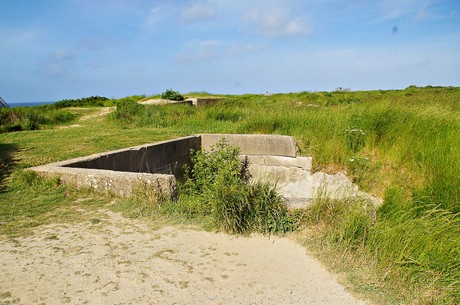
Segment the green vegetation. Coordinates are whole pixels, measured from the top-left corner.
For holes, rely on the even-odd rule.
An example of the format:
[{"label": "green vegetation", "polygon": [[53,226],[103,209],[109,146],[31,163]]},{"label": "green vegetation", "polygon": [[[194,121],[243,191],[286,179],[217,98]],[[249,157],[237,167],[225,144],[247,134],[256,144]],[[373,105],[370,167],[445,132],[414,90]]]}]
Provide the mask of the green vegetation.
[{"label": "green vegetation", "polygon": [[105,104],[109,99],[105,97],[95,96],[90,96],[92,97],[88,97],[79,99],[67,99],[59,101],[53,104],[45,105],[44,107],[59,109],[63,108],[74,107],[101,107],[106,106]]},{"label": "green vegetation", "polygon": [[202,150],[192,153],[193,167],[186,170],[186,180],[180,194],[185,197],[185,200],[194,203],[187,208],[197,213],[212,216],[215,226],[231,233],[245,233],[256,232],[269,233],[293,231],[296,227],[293,220],[289,217],[288,212],[274,186],[266,183],[249,183],[248,163],[240,160],[238,149],[230,146],[224,141],[220,141],[208,152]]},{"label": "green vegetation", "polygon": [[167,90],[161,94],[161,98],[175,101],[182,101],[184,100],[184,96],[179,93],[180,92],[174,91],[171,89],[169,89]]},{"label": "green vegetation", "polygon": [[33,130],[39,129],[47,125],[53,125],[62,124],[71,121],[75,118],[75,115],[66,111],[59,111],[57,110],[45,111],[37,107],[35,108],[21,107],[19,108],[0,108],[0,133],[10,132],[14,131]]},{"label": "green vegetation", "polygon": [[[11,173],[16,169],[93,153],[198,133],[268,133],[292,135],[297,139],[302,155],[313,155],[314,169],[330,172],[345,171],[363,190],[384,198],[384,203],[377,210],[364,202],[343,202],[319,200],[308,211],[300,212],[296,217],[277,210],[276,196],[268,185],[257,190],[275,204],[267,205],[257,212],[242,213],[254,189],[249,186],[230,192],[231,188],[220,187],[230,171],[236,173],[236,167],[225,165],[229,172],[210,177],[193,174],[193,167],[189,171],[191,180],[209,179],[216,182],[201,190],[187,189],[187,182],[178,203],[159,203],[143,195],[129,200],[119,199],[110,207],[132,215],[159,219],[163,217],[177,221],[218,222],[223,229],[235,232],[259,231],[266,232],[285,226],[281,231],[289,231],[293,219],[300,219],[306,236],[302,239],[324,256],[334,258],[333,266],[343,268],[350,272],[350,266],[356,265],[367,273],[355,276],[362,279],[374,273],[373,286],[361,287],[363,280],[357,286],[381,303],[452,304],[460,303],[460,162],[460,88],[422,88],[410,87],[404,90],[355,92],[306,92],[286,94],[229,96],[215,105],[200,107],[185,105],[144,106],[136,104],[137,98],[122,99],[108,120],[93,119],[78,123],[82,127],[1,134],[0,141],[0,185],[0,222],[6,222],[10,232],[20,232],[23,224],[36,225],[48,221],[43,215],[51,215],[78,196],[89,197],[98,204],[106,204],[115,199],[93,194],[79,194],[52,183],[38,192],[34,186],[23,182],[11,182]],[[273,216],[282,223],[266,227],[257,220]],[[243,176],[233,175],[228,186],[240,186]],[[35,205],[44,210],[38,214],[26,212]],[[219,210],[218,202],[227,202],[227,209]],[[214,207],[208,216],[201,212],[208,207]],[[236,219],[248,220],[244,225]]]}]

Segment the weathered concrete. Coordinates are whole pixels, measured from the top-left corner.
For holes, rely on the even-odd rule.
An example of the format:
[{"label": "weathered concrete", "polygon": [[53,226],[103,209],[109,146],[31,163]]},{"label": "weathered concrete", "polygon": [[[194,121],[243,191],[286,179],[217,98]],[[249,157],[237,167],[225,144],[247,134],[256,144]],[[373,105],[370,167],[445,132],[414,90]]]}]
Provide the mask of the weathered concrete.
[{"label": "weathered concrete", "polygon": [[301,157],[291,158],[271,156],[248,156],[248,160],[250,161],[249,170],[252,179],[256,181],[269,182],[275,184],[279,192],[283,197],[287,205],[291,208],[304,208],[318,199],[334,199],[361,198],[375,205],[381,204],[381,200],[359,190],[344,173],[328,174],[321,172],[311,173],[311,167],[312,157]]},{"label": "weathered concrete", "polygon": [[68,168],[57,166],[51,164],[30,168],[43,176],[51,178],[59,177],[61,183],[72,185],[78,188],[89,189],[91,188],[97,191],[107,193],[109,192],[121,196],[127,197],[131,196],[137,191],[142,191],[149,189],[154,192],[159,196],[171,198],[175,199],[177,195],[176,180],[174,175],[141,173],[121,172],[106,170],[76,168]]},{"label": "weathered concrete", "polygon": [[161,105],[182,104],[188,104],[194,106],[205,106],[214,104],[224,99],[225,98],[219,97],[215,97],[197,98],[191,97],[193,98],[188,98],[182,101],[178,101],[163,99],[150,99],[145,101],[139,102],[140,104],[147,105]]},{"label": "weathered concrete", "polygon": [[183,178],[183,168],[185,164],[191,165],[190,151],[202,149],[208,150],[222,138],[232,146],[239,147],[241,156],[249,162],[249,171],[254,181],[265,181],[276,184],[279,191],[289,206],[294,208],[304,207],[320,197],[333,199],[353,197],[358,197],[374,198],[369,195],[363,193],[343,174],[329,175],[321,172],[311,173],[312,157],[297,157],[297,146],[293,137],[278,135],[202,134],[159,142],[118,150],[101,153],[36,167],[31,169],[42,175],[50,177],[59,177],[61,182],[74,185],[79,188],[91,188],[103,192],[110,192],[123,196],[131,196],[135,191],[140,189],[144,190],[148,189],[162,196],[176,198],[176,180]]},{"label": "weathered concrete", "polygon": [[198,150],[201,146],[201,138],[197,135],[173,140],[165,141],[97,154],[30,168],[43,176],[52,177],[59,177],[62,183],[71,184],[79,188],[92,188],[97,191],[114,193],[123,196],[131,196],[137,189],[147,187],[160,195],[176,198],[176,177],[183,177],[183,165],[191,164],[190,149]]},{"label": "weathered concrete", "polygon": [[208,98],[188,98],[184,101],[186,101],[190,103],[194,106],[203,106],[212,105],[224,99],[225,98],[215,97],[210,97]]},{"label": "weathered concrete", "polygon": [[240,151],[240,154],[247,155],[262,155],[277,156],[296,157],[297,153],[297,146],[294,138],[290,136],[276,135],[248,134],[201,134],[201,144],[203,149],[208,150],[216,143],[223,138],[226,142],[235,147],[239,147]]},{"label": "weathered concrete", "polygon": [[148,105],[163,105],[180,104],[187,104],[192,105],[192,101],[189,100],[177,101],[165,99],[150,99],[145,101],[139,102],[139,104]]},{"label": "weathered concrete", "polygon": [[201,140],[200,136],[191,136],[139,146],[97,154],[56,163],[55,165],[64,167],[97,169],[108,170],[123,172],[136,172],[170,174],[177,176],[183,176],[183,166],[186,164],[191,164],[190,149],[199,150],[201,146]]}]

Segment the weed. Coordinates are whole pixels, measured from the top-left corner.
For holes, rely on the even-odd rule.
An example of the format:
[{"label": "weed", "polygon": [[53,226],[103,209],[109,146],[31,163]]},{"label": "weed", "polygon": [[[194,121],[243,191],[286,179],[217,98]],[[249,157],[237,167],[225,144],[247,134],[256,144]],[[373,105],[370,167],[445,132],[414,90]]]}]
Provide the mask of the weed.
[{"label": "weed", "polygon": [[212,147],[210,153],[203,150],[192,153],[193,168],[187,167],[186,172],[187,177],[183,187],[188,200],[198,196],[199,200],[192,200],[192,202],[202,201],[197,210],[201,213],[211,215],[216,226],[226,231],[234,233],[248,233],[254,231],[266,233],[291,231],[296,227],[295,220],[290,219],[287,211],[274,187],[266,183],[249,183],[249,177],[247,168],[248,164],[241,161],[238,149],[233,147],[221,140]]}]

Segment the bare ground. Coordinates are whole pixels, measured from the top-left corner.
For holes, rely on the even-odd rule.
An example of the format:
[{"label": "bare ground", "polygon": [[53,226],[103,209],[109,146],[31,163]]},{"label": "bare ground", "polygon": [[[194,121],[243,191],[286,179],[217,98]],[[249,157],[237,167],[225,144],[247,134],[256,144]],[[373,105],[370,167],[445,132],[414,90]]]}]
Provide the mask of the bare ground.
[{"label": "bare ground", "polygon": [[10,239],[0,236],[0,304],[201,304],[366,304],[356,299],[328,272],[315,259],[308,255],[305,248],[286,238],[261,236],[240,237],[176,227],[152,228],[142,220],[128,219],[114,212],[103,210],[97,211],[82,211],[88,220],[74,224],[56,224],[39,227],[32,236]]}]

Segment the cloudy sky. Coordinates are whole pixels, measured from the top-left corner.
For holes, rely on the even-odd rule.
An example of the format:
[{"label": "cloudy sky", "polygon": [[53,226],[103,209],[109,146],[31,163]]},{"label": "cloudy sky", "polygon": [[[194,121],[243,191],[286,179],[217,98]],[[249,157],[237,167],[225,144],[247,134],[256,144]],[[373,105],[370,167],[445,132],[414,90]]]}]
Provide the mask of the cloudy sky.
[{"label": "cloudy sky", "polygon": [[404,88],[410,85],[447,85],[460,86],[460,0],[194,0],[0,0],[0,95],[8,102],[48,101],[97,95],[113,98],[136,94],[158,94],[170,88],[181,92],[202,91],[233,94],[250,93],[332,90],[340,86],[355,90]]}]

